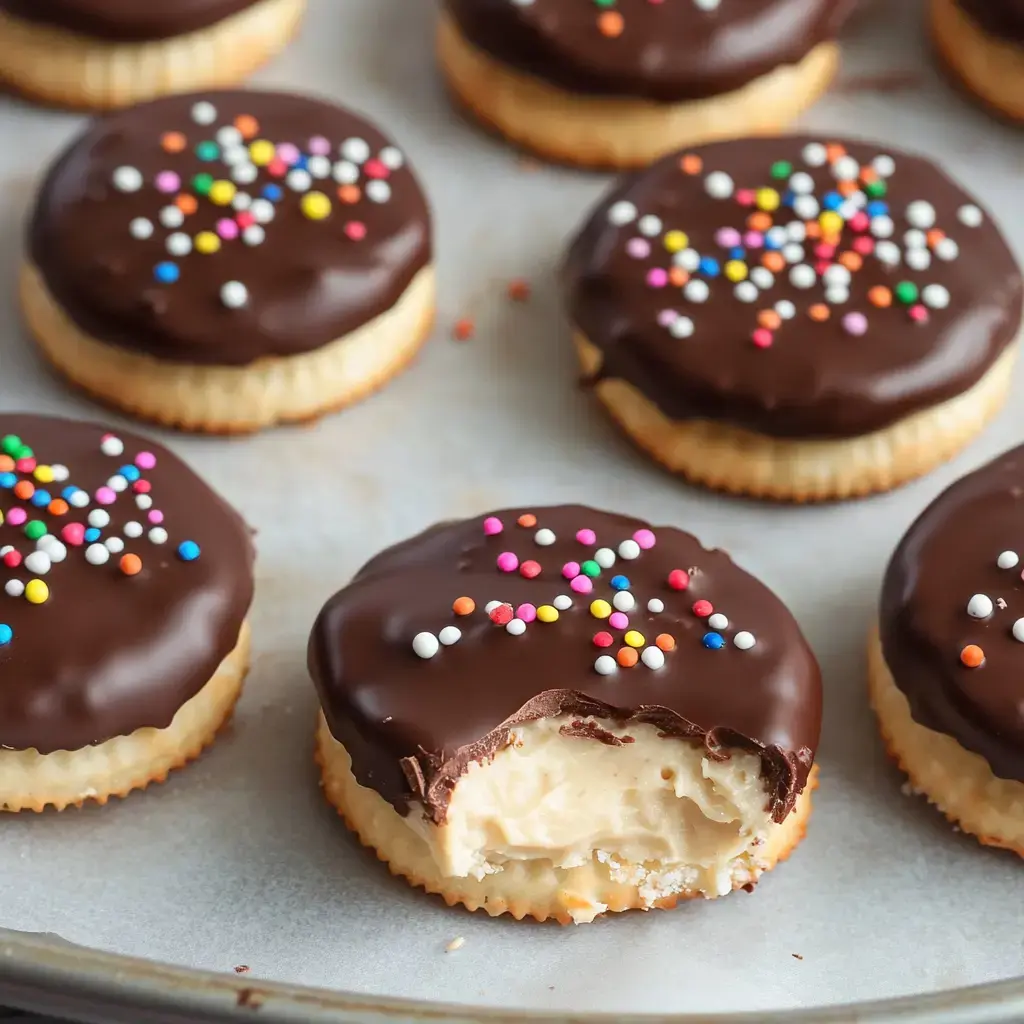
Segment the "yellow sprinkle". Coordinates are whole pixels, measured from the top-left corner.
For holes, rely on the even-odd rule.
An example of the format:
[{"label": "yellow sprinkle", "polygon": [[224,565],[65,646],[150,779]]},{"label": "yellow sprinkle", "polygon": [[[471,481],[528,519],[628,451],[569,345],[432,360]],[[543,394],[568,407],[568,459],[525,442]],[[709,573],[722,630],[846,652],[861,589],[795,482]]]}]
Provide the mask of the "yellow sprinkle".
[{"label": "yellow sprinkle", "polygon": [[550,605],[543,605],[537,608],[537,618],[542,622],[548,623],[555,622],[559,617],[559,613],[557,609]]},{"label": "yellow sprinkle", "polygon": [[593,616],[601,619],[609,617],[612,612],[612,607],[607,601],[599,599],[593,601],[590,606],[590,611]]},{"label": "yellow sprinkle", "polygon": [[24,591],[25,598],[32,604],[42,604],[48,599],[49,591],[47,584],[43,581],[39,579],[32,579],[26,585]]},{"label": "yellow sprinkle", "polygon": [[838,235],[842,230],[844,223],[843,218],[837,213],[833,211],[825,211],[819,218],[819,223],[823,232],[827,235]]},{"label": "yellow sprinkle", "polygon": [[54,474],[51,466],[47,465],[38,465],[35,469],[33,474],[36,480],[42,483],[50,483],[54,481]]},{"label": "yellow sprinkle", "polygon": [[235,185],[232,182],[224,180],[219,180],[214,182],[209,191],[208,196],[211,202],[217,205],[224,206],[230,204],[237,190]]},{"label": "yellow sprinkle", "polygon": [[737,283],[746,279],[748,275],[748,267],[743,261],[737,260],[731,260],[725,264],[724,272],[730,282]]},{"label": "yellow sprinkle", "polygon": [[194,241],[194,246],[197,252],[204,254],[211,254],[217,252],[221,246],[221,242],[219,238],[215,233],[208,231],[204,231],[197,234]]},{"label": "yellow sprinkle", "polygon": [[317,191],[312,191],[303,195],[300,204],[303,214],[308,218],[314,220],[323,220],[330,215],[332,207],[331,201],[324,193]]},{"label": "yellow sprinkle", "polygon": [[270,163],[274,157],[276,152],[274,144],[267,140],[257,140],[249,145],[249,150],[250,158],[255,166],[264,166]]},{"label": "yellow sprinkle", "polygon": [[664,236],[664,246],[667,251],[671,253],[677,252],[686,248],[689,244],[689,240],[688,236],[685,232],[678,230],[671,230]]},{"label": "yellow sprinkle", "polygon": [[624,639],[625,643],[631,647],[638,648],[643,647],[646,642],[644,636],[636,630],[630,630],[625,633]]},{"label": "yellow sprinkle", "polygon": [[780,194],[775,189],[767,188],[757,189],[756,200],[758,208],[763,211],[773,211],[779,208],[781,201]]},{"label": "yellow sprinkle", "polygon": [[4,515],[1,509],[0,512],[0,525],[2,525],[4,521]]}]

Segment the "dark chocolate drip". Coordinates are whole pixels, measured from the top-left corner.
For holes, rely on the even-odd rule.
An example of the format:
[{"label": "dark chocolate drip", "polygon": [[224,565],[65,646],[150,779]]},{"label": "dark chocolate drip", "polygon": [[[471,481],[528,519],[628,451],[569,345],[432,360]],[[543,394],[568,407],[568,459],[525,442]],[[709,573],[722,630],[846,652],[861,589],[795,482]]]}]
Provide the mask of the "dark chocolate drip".
[{"label": "dark chocolate drip", "polygon": [[539,0],[525,4],[504,0],[445,0],[446,8],[467,40],[500,61],[574,93],[636,97],[667,102],[696,100],[735,90],[782,65],[797,63],[818,44],[833,39],[857,0],[726,0],[714,11],[701,11],[692,0],[672,0],[658,5],[647,0],[621,0],[613,10],[624,18],[622,34],[609,38],[598,29],[598,18],[605,9],[587,0]]},{"label": "dark chocolate drip", "polygon": [[[30,521],[41,520],[57,538],[69,523],[86,525],[89,512],[103,508],[111,518],[101,538],[122,538],[125,551],[142,557],[142,572],[131,577],[121,572],[117,552],[102,566],[86,561],[87,544],[66,543],[67,557],[42,575],[0,564],[0,622],[12,628],[14,638],[0,648],[0,746],[44,752],[79,749],[144,727],[165,728],[179,708],[207,683],[236,642],[253,594],[253,550],[248,530],[239,515],[172,453],[150,440],[120,430],[110,431],[124,442],[124,454],[114,457],[101,452],[101,440],[108,430],[100,425],[26,414],[0,413],[0,436],[17,435],[41,463],[65,465],[70,472],[66,483],[35,483],[56,498],[69,484],[93,494],[141,451],[156,455],[156,466],[141,474],[151,485],[152,510],[161,511],[168,538],[161,546],[150,541],[148,511],[138,508],[132,490],[122,491],[112,505],[91,504],[56,515],[15,497],[14,491],[0,485],[0,543],[28,556],[37,547],[9,517],[12,507],[26,508]],[[41,578],[49,588],[49,600],[39,605],[3,592],[9,579],[25,582]],[[178,544],[188,539],[200,545],[199,559],[184,562],[177,554]],[[139,522],[146,532],[135,540],[123,533],[126,522]],[[33,481],[32,474],[19,474],[19,479]]]},{"label": "dark chocolate drip", "polygon": [[[597,207],[569,250],[564,275],[570,318],[604,356],[597,378],[620,378],[634,385],[672,420],[716,420],[774,437],[801,439],[852,437],[881,429],[913,413],[959,395],[976,383],[1016,337],[1021,323],[1022,281],[1015,259],[988,212],[977,227],[967,227],[958,216],[963,206],[980,204],[929,161],[880,145],[798,136],[724,142],[695,149],[689,155],[703,161],[701,173],[684,173],[678,153],[620,181]],[[735,228],[744,233],[752,210],[735,199],[711,199],[704,181],[711,172],[726,172],[738,191],[772,187],[784,195],[793,172],[811,175],[819,201],[838,186],[829,166],[812,167],[802,158],[806,145],[834,140],[864,167],[881,155],[892,156],[895,166],[881,197],[894,224],[889,240],[844,226],[832,263],[851,251],[857,237],[900,245],[900,264],[888,267],[874,254],[866,255],[850,280],[848,301],[828,305],[820,274],[809,290],[791,284],[788,263],[753,303],[740,301],[723,273],[707,279],[700,270],[691,276],[707,281],[711,295],[704,304],[690,301],[679,286],[651,287],[647,276],[652,269],[673,267],[664,236],[671,230],[686,232],[689,247],[718,261],[722,271],[732,252],[718,243],[720,228]],[[907,207],[920,199],[935,208],[935,227],[959,245],[959,256],[949,261],[932,254],[927,270],[908,268],[904,239],[911,226]],[[950,297],[947,308],[927,308],[927,322],[914,322],[907,305],[895,297],[887,309],[871,302],[872,289],[883,287],[893,296],[900,282],[944,287]],[[773,310],[780,301],[793,303],[796,316],[779,324],[767,349],[753,343],[759,312]],[[693,319],[694,331],[690,337],[675,337],[658,319],[666,309]],[[637,218],[622,227],[609,221],[609,208],[624,199],[635,206]],[[848,312],[867,317],[867,332],[854,336],[843,324]],[[744,247],[742,258],[750,268],[760,267],[764,247]],[[772,214],[775,226],[801,221],[785,204]],[[817,266],[816,240],[803,241],[804,265]],[[644,215],[662,222],[654,237],[643,238]],[[826,303],[830,317],[825,323],[811,319],[810,309]],[[630,240],[651,247],[645,258],[628,255]],[[787,162],[793,168],[789,176],[773,179],[772,168]]]},{"label": "dark chocolate drip", "polygon": [[987,33],[1005,41],[1024,44],[1024,0],[957,0],[959,7]]},{"label": "dark chocolate drip", "polygon": [[[646,523],[579,506],[496,512],[506,528],[497,536],[484,536],[483,518],[439,525],[375,557],[320,613],[309,640],[309,664],[331,732],[351,753],[355,777],[405,813],[412,798],[423,802],[436,822],[443,821],[451,793],[469,763],[486,759],[506,745],[515,726],[555,715],[654,725],[666,736],[701,742],[710,757],[726,757],[733,748],[760,755],[773,820],[782,821],[805,785],[819,734],[822,690],[818,666],[795,621],[775,595],[719,551],[706,551],[694,537],[670,527],[655,528],[656,546],[601,572],[591,594],[574,594],[560,569],[569,561],[583,562],[599,546],[617,547]],[[641,631],[648,646],[663,632],[677,640],[662,669],[651,670],[642,663],[609,676],[596,673],[594,659],[622,647],[623,632],[590,614],[591,601],[613,596],[610,579],[624,574],[638,605],[629,614],[629,628]],[[512,636],[484,612],[489,601],[549,605],[557,595],[572,595],[573,606],[551,623],[533,621],[522,636]],[[449,624],[461,629],[462,638],[427,661],[414,654],[411,641],[421,630],[436,633]],[[701,638],[711,628],[691,608],[701,598],[730,619],[723,650],[705,648]],[[533,579],[496,569],[496,557],[507,550],[540,563],[543,571]],[[687,590],[672,590],[665,580],[672,569],[694,570]],[[471,597],[477,607],[471,615],[456,615],[451,606],[458,597]],[[742,651],[732,644],[737,631],[753,632],[757,645]],[[594,645],[593,636],[609,629],[618,641],[605,651]],[[597,545],[585,546],[574,537],[582,527],[596,530]],[[556,542],[544,547],[533,540],[537,529],[553,530]],[[534,528],[515,525],[525,512],[537,515]],[[655,615],[646,605],[652,597],[664,601],[664,611]]]},{"label": "dark chocolate drip", "polygon": [[[997,777],[1024,782],[1024,645],[1014,638],[1012,628],[1024,612],[1024,448],[1016,448],[952,485],[937,498],[912,525],[894,553],[881,591],[880,620],[882,650],[897,686],[907,697],[914,720],[931,729],[951,736],[965,748],[984,757]],[[974,619],[966,610],[974,594],[989,596],[995,608],[987,619]],[[985,652],[982,666],[968,669],[959,657],[966,645],[977,645]],[[1022,559],[1014,567],[1000,568],[996,561],[1003,551],[1015,551]]]},{"label": "dark chocolate drip", "polygon": [[[79,327],[100,341],[166,360],[193,364],[248,365],[262,358],[306,353],[342,337],[391,308],[431,257],[429,213],[419,185],[401,154],[379,130],[357,116],[330,103],[294,95],[254,91],[224,91],[160,99],[96,121],[60,157],[47,176],[30,223],[29,251],[50,292]],[[195,240],[201,232],[217,232],[218,222],[248,213],[198,193],[191,183],[200,174],[231,183],[231,167],[197,147],[205,143],[218,153],[217,131],[250,114],[259,124],[255,136],[234,145],[234,151],[260,140],[293,145],[308,155],[311,138],[329,141],[330,175],[312,178],[311,187],[331,200],[327,219],[311,219],[302,212],[302,195],[269,166],[260,163],[256,182],[236,184],[237,191],[262,204],[267,189],[281,188],[262,244],[248,245],[242,236],[223,240],[218,251],[205,255],[195,249],[179,257],[168,251],[168,237],[179,232]],[[159,215],[182,194],[198,205],[180,227],[166,226]],[[334,171],[340,162],[359,175],[355,196],[342,200]],[[144,184],[136,191],[119,191],[113,173],[123,166],[139,170]],[[243,308],[227,308],[220,295],[227,282],[241,282],[249,296]],[[181,277],[171,284],[156,279],[155,268],[163,262],[176,263]],[[211,124],[197,124],[192,109],[200,102],[211,103],[217,114]],[[165,133],[180,133],[186,139],[184,152],[167,152],[160,142]],[[362,162],[348,161],[339,148],[349,139],[362,140]],[[170,169],[182,180],[180,189],[160,191],[158,174]],[[155,228],[149,238],[133,237],[130,226],[141,217]],[[385,201],[373,201],[383,186],[391,193]],[[398,167],[386,167],[378,157],[383,153]],[[366,234],[359,239],[349,235],[361,225]]]},{"label": "dark chocolate drip", "polygon": [[135,42],[170,38],[208,27],[254,4],[258,0],[0,0],[0,13],[5,11],[17,17],[112,42]]}]

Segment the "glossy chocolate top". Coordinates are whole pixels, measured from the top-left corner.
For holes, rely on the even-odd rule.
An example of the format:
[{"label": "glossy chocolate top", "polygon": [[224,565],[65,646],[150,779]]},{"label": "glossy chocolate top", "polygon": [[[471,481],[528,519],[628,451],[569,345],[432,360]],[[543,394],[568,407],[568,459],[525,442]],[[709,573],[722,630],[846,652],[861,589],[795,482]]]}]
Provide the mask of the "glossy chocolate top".
[{"label": "glossy chocolate top", "polygon": [[1024,0],[958,0],[959,6],[985,31],[1001,39],[1024,44]]},{"label": "glossy chocolate top", "polygon": [[881,596],[880,624],[883,653],[897,685],[908,698],[913,718],[925,727],[950,735],[965,748],[985,757],[995,775],[1024,783],[1024,462],[1024,447],[1016,448],[950,486],[920,516],[901,541],[889,565]]},{"label": "glossy chocolate top", "polygon": [[0,704],[0,747],[48,752],[79,749],[145,727],[165,728],[179,708],[202,688],[235,645],[253,594],[253,552],[249,532],[241,518],[179,459],[158,444],[123,431],[112,434],[100,425],[27,414],[0,413]]},{"label": "glossy chocolate top", "polygon": [[17,17],[113,42],[126,42],[164,39],[203,29],[254,4],[258,0],[0,0],[0,13],[5,11]]},{"label": "glossy chocolate top", "polygon": [[484,759],[507,744],[512,726],[561,714],[655,723],[669,736],[702,740],[713,758],[738,747],[760,755],[772,815],[781,822],[805,785],[819,735],[822,691],[818,666],[795,621],[775,595],[719,551],[705,549],[689,533],[583,507],[506,510],[461,522],[440,524],[374,558],[324,607],[310,635],[309,664],[331,732],[352,754],[354,776],[405,812],[409,800],[421,800],[436,821],[442,821],[454,786],[469,763]]},{"label": "glossy chocolate top", "polygon": [[635,386],[671,419],[719,421],[775,437],[806,439],[864,435],[964,392],[979,380],[1016,336],[1021,322],[1022,280],[1017,264],[993,219],[973,198],[929,161],[880,145],[797,136],[723,142],[664,158],[646,171],[623,178],[599,204],[570,248],[564,273],[568,306],[573,322],[600,351],[604,361],[595,378],[622,378]]},{"label": "glossy chocolate top", "polygon": [[782,65],[799,62],[818,44],[833,39],[857,0],[721,0],[720,4],[703,0],[670,0],[661,4],[645,0],[621,0],[612,7],[587,0],[444,0],[464,37],[494,58],[569,91],[586,94],[630,96],[668,102],[701,99],[734,90]]},{"label": "glossy chocolate top", "polygon": [[63,310],[91,337],[164,360],[200,364],[247,365],[261,358],[301,354],[344,336],[392,307],[431,255],[430,224],[425,199],[400,150],[367,121],[331,103],[293,95],[252,91],[224,91],[160,99],[96,121],[63,154],[48,173],[31,218],[30,255]]}]

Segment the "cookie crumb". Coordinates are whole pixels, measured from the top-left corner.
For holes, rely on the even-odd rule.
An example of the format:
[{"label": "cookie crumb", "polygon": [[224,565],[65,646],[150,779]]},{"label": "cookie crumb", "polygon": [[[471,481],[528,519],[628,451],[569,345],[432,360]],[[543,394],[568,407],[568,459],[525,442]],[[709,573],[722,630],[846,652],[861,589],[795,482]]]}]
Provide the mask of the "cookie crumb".
[{"label": "cookie crumb", "polygon": [[803,956],[799,954],[794,953],[790,955],[796,959],[801,961],[805,960]]},{"label": "cookie crumb", "polygon": [[446,947],[446,952],[452,952],[461,948],[465,943],[465,937],[459,936],[450,941]]},{"label": "cookie crumb", "polygon": [[452,338],[457,341],[465,341],[471,339],[475,333],[475,325],[472,319],[468,318],[460,318],[455,324],[452,330]]},{"label": "cookie crumb", "polygon": [[235,973],[240,974],[246,974],[250,972],[250,966],[242,964],[244,965],[238,965],[234,967]]},{"label": "cookie crumb", "polygon": [[509,282],[507,289],[508,298],[512,301],[517,302],[525,302],[529,300],[531,293],[529,282],[521,278],[516,278]]}]

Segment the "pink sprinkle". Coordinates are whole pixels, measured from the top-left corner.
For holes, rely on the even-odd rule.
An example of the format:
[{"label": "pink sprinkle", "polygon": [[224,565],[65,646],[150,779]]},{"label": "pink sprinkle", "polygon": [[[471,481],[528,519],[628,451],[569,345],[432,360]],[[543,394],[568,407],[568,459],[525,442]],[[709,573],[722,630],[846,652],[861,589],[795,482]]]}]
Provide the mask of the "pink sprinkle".
[{"label": "pink sprinkle", "polygon": [[[139,469],[146,470],[150,470],[154,468],[157,460],[154,454],[148,451],[143,451],[138,454],[135,459],[135,464]],[[136,481],[136,490],[141,489],[137,486],[143,481]]]},{"label": "pink sprinkle", "polygon": [[819,277],[823,275],[828,268],[832,265],[830,261],[826,260],[819,260],[815,265],[815,271]]},{"label": "pink sprinkle", "polygon": [[562,568],[562,574],[564,578],[572,580],[579,576],[581,568],[578,562],[571,561],[564,564]]},{"label": "pink sprinkle", "polygon": [[298,162],[301,154],[297,147],[291,143],[280,143],[276,149],[276,157],[288,166],[291,166]]},{"label": "pink sprinkle", "polygon": [[497,566],[500,571],[507,572],[513,572],[518,568],[519,561],[516,555],[511,552],[502,552],[497,559]]},{"label": "pink sprinkle", "polygon": [[16,470],[21,473],[29,473],[33,472],[37,465],[36,458],[29,458],[17,459],[15,466]]},{"label": "pink sprinkle", "polygon": [[525,603],[517,607],[515,611],[515,616],[528,624],[536,619],[536,608],[533,604]]},{"label": "pink sprinkle", "polygon": [[62,539],[67,543],[73,546],[79,546],[83,544],[84,540],[85,526],[80,523],[69,523],[62,528],[61,533]]},{"label": "pink sprinkle", "polygon": [[288,165],[278,157],[274,157],[267,166],[267,171],[271,176],[278,177],[282,177],[287,173]]},{"label": "pink sprinkle", "polygon": [[865,334],[868,328],[868,321],[866,317],[863,313],[853,312],[845,315],[842,320],[842,326],[850,335],[859,336]]},{"label": "pink sprinkle", "polygon": [[593,643],[597,646],[603,648],[611,646],[614,641],[614,639],[611,634],[605,631],[600,631],[593,636]]},{"label": "pink sprinkle", "polygon": [[235,221],[227,218],[222,218],[216,222],[216,229],[217,233],[222,239],[229,240],[237,238],[239,231],[239,227]]},{"label": "pink sprinkle", "polygon": [[743,206],[753,206],[756,200],[756,195],[754,191],[749,189],[741,189],[736,192],[735,195],[736,202]]},{"label": "pink sprinkle", "polygon": [[875,240],[869,236],[860,236],[853,240],[852,247],[854,251],[861,255],[870,255],[875,249]]},{"label": "pink sprinkle", "polygon": [[616,611],[609,616],[609,625],[614,629],[620,630],[628,628],[629,623],[628,617],[624,612]]},{"label": "pink sprinkle", "polygon": [[773,334],[770,330],[763,328],[759,328],[754,330],[751,337],[754,345],[762,349],[771,347],[774,339]]},{"label": "pink sprinkle", "polygon": [[108,505],[114,503],[116,499],[116,493],[110,488],[105,486],[99,488],[94,495],[97,502],[104,505]]},{"label": "pink sprinkle", "polygon": [[715,239],[716,243],[721,247],[730,249],[739,245],[741,241],[741,236],[739,231],[730,227],[723,227],[716,232]]},{"label": "pink sprinkle", "polygon": [[584,575],[580,575],[571,580],[570,587],[575,593],[586,594],[591,592],[593,585],[590,578]]},{"label": "pink sprinkle", "polygon": [[763,233],[758,231],[749,231],[744,236],[743,242],[747,247],[756,249],[763,247],[765,239]]},{"label": "pink sprinkle", "polygon": [[631,257],[637,259],[642,259],[647,258],[650,254],[651,248],[649,242],[645,239],[637,237],[629,240],[626,245],[627,254]]},{"label": "pink sprinkle", "polygon": [[666,286],[668,282],[668,273],[662,268],[652,268],[648,273],[646,279],[648,286],[655,288],[661,288]]},{"label": "pink sprinkle", "polygon": [[358,241],[362,240],[366,235],[367,231],[366,227],[362,222],[354,221],[350,221],[344,225],[344,232],[351,240]]},{"label": "pink sprinkle", "polygon": [[857,232],[863,232],[867,231],[870,225],[870,219],[866,213],[859,211],[848,222],[851,228]]},{"label": "pink sprinkle", "polygon": [[499,534],[503,531],[503,525],[500,519],[491,515],[485,519],[483,523],[483,529],[486,536],[493,536]]},{"label": "pink sprinkle", "polygon": [[660,326],[667,328],[678,319],[678,311],[667,309],[659,312],[657,319]]},{"label": "pink sprinkle", "polygon": [[308,143],[308,148],[311,154],[316,155],[329,155],[331,151],[331,145],[329,140],[323,136],[313,136]]},{"label": "pink sprinkle", "polygon": [[922,305],[916,305],[910,308],[909,315],[913,321],[920,323],[926,323],[929,318],[927,308]]},{"label": "pink sprinkle", "polygon": [[636,531],[633,535],[633,539],[641,549],[648,550],[654,547],[656,543],[656,535],[649,529],[643,528]]},{"label": "pink sprinkle", "polygon": [[371,158],[363,164],[363,170],[367,177],[374,179],[387,179],[390,175],[389,169],[379,160],[375,158]]},{"label": "pink sprinkle", "polygon": [[6,517],[7,523],[13,526],[19,526],[23,524],[27,521],[27,514],[26,510],[20,507],[14,507],[9,510]]},{"label": "pink sprinkle", "polygon": [[148,494],[151,489],[151,485],[149,481],[143,480],[137,480],[132,487],[133,491],[139,494]]},{"label": "pink sprinkle", "polygon": [[836,246],[831,243],[819,243],[814,250],[816,256],[821,259],[826,260],[831,260],[835,254]]},{"label": "pink sprinkle", "polygon": [[592,529],[584,528],[576,532],[576,540],[580,543],[588,546],[593,545],[596,541],[596,534]]},{"label": "pink sprinkle", "polygon": [[181,183],[179,175],[172,171],[167,170],[157,174],[155,181],[156,188],[163,193],[167,193],[176,192],[180,187]]},{"label": "pink sprinkle", "polygon": [[256,223],[256,218],[250,211],[241,211],[236,216],[236,223],[243,229]]},{"label": "pink sprinkle", "polygon": [[159,510],[152,510],[148,512],[148,521],[156,525],[161,524],[164,520],[164,514]]},{"label": "pink sprinkle", "polygon": [[695,602],[692,608],[694,614],[700,618],[708,618],[714,611],[712,603],[703,599]]}]

